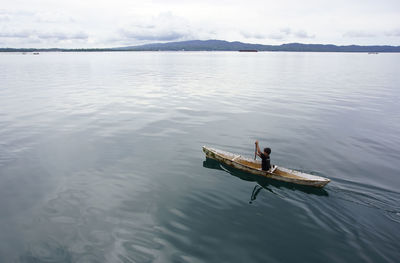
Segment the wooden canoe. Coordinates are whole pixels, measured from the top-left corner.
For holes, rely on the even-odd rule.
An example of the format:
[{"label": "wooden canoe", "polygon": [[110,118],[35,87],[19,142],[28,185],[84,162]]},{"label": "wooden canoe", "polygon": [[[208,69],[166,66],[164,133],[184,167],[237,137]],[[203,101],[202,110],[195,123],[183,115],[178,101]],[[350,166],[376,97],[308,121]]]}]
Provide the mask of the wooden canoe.
[{"label": "wooden canoe", "polygon": [[240,155],[220,150],[214,149],[209,147],[203,146],[203,151],[206,155],[207,158],[213,159],[232,167],[253,174],[262,176],[281,181],[297,184],[310,186],[317,187],[323,187],[330,182],[330,179],[325,178],[318,176],[308,174],[274,165],[269,171],[265,171],[261,170],[261,162],[248,158],[243,157]]}]

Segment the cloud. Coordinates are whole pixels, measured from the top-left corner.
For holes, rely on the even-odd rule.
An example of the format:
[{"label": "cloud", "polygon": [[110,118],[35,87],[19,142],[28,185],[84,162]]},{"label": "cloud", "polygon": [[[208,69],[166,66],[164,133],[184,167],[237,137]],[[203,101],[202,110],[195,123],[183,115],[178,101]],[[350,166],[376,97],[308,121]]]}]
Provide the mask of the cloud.
[{"label": "cloud", "polygon": [[20,31],[7,32],[1,31],[0,34],[0,38],[7,38],[30,39],[38,39],[47,40],[49,39],[58,41],[71,40],[87,40],[89,36],[88,35],[87,33],[81,31],[77,32],[46,32],[34,31],[26,30],[22,30]]},{"label": "cloud", "polygon": [[82,30],[80,25],[76,24],[68,15],[58,12],[60,11],[51,12],[39,10],[5,10],[6,9],[0,10],[0,39],[3,45],[19,47],[27,47],[38,46],[37,43],[44,47],[57,45],[58,46],[76,44],[78,46],[88,43],[89,37],[88,33]]},{"label": "cloud", "polygon": [[398,29],[397,29],[385,32],[386,37],[387,36],[394,37],[400,37],[400,28]]},{"label": "cloud", "polygon": [[185,35],[181,33],[172,31],[168,32],[161,32],[157,33],[149,32],[135,32],[123,31],[122,33],[125,37],[130,38],[141,41],[171,41],[180,39],[184,37]]},{"label": "cloud", "polygon": [[0,9],[0,15],[18,16],[30,16],[34,15],[34,13],[30,11],[22,10],[14,10]]},{"label": "cloud", "polygon": [[290,28],[286,27],[287,28],[283,28],[276,32],[264,34],[258,33],[241,32],[241,35],[245,37],[245,38],[262,39],[282,40],[295,37],[296,38],[315,38],[315,35],[311,35],[306,32],[306,31],[302,30],[294,31]]},{"label": "cloud", "polygon": [[285,34],[279,33],[271,33],[267,34],[257,33],[251,32],[253,33],[245,32],[241,32],[241,35],[246,38],[251,39],[269,39],[280,40],[285,38],[286,36]]},{"label": "cloud", "polygon": [[0,22],[6,22],[11,20],[10,16],[7,14],[1,14],[0,12]]},{"label": "cloud", "polygon": [[267,38],[267,35],[258,33],[240,32],[242,33],[240,34],[246,38],[262,39],[263,39]]},{"label": "cloud", "polygon": [[27,30],[23,31],[9,32],[3,32],[5,31],[0,32],[0,38],[29,38],[32,34],[32,32]]},{"label": "cloud", "polygon": [[269,34],[265,37],[268,39],[279,40],[285,39],[287,35],[286,34],[276,33],[271,33],[273,34]]},{"label": "cloud", "polygon": [[287,27],[288,28],[284,28],[280,29],[280,32],[285,33],[283,34],[289,35],[290,34],[292,30],[291,29]]},{"label": "cloud", "polygon": [[35,13],[34,18],[35,16],[34,21],[39,23],[44,24],[65,23],[73,23],[77,21],[72,17],[60,12],[37,12],[39,13]]},{"label": "cloud", "polygon": [[180,17],[176,16],[169,12],[165,13],[161,13],[158,15],[150,18],[146,17],[141,17],[129,24],[120,29],[120,36],[125,39],[130,39],[140,41],[170,41],[186,39],[190,39],[192,36],[192,31],[189,22],[184,19]]},{"label": "cloud", "polygon": [[377,36],[375,34],[363,31],[348,31],[343,34],[344,37],[357,38],[369,38]]},{"label": "cloud", "polygon": [[38,33],[36,34],[38,38],[43,39],[52,39],[61,41],[66,40],[85,40],[89,37],[87,33],[83,32],[68,33],[62,32],[47,32],[43,33]]},{"label": "cloud", "polygon": [[309,35],[306,31],[302,30],[298,31],[297,31],[293,33],[294,36],[298,38],[315,38],[315,35]]},{"label": "cloud", "polygon": [[201,1],[159,0],[150,1],[130,0],[100,1],[90,0],[59,0],[56,4],[49,0],[41,0],[34,4],[29,0],[20,0],[16,1],[4,1],[0,7],[0,40],[5,45],[25,47],[32,47],[31,43],[39,43],[33,47],[57,46],[62,47],[111,47],[123,44],[131,45],[142,44],[157,41],[162,42],[195,39],[219,39],[266,44],[273,43],[305,42],[343,44],[389,44],[400,45],[398,15],[400,11],[398,0],[372,1],[348,1],[342,0],[334,1],[298,1],[294,0],[274,1],[255,0],[251,5],[243,1],[235,0],[212,1],[208,0]]}]

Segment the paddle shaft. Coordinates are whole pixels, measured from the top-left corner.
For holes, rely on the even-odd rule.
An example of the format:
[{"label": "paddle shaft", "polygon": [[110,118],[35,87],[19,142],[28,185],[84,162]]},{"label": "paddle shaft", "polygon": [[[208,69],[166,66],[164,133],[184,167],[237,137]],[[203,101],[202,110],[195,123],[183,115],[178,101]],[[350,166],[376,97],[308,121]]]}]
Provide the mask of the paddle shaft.
[{"label": "paddle shaft", "polygon": [[257,150],[257,145],[255,143],[255,151],[254,160],[256,160]]}]

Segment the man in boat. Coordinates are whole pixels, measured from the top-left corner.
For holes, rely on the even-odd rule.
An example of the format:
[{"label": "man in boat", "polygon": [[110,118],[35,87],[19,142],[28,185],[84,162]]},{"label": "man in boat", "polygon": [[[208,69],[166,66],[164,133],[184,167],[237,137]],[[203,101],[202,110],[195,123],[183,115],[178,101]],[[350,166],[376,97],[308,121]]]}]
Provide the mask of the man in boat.
[{"label": "man in boat", "polygon": [[262,153],[259,147],[259,143],[257,139],[255,143],[256,147],[256,153],[262,160],[262,164],[261,166],[262,170],[267,171],[271,168],[270,160],[270,156],[271,150],[270,148],[264,148],[264,150]]}]

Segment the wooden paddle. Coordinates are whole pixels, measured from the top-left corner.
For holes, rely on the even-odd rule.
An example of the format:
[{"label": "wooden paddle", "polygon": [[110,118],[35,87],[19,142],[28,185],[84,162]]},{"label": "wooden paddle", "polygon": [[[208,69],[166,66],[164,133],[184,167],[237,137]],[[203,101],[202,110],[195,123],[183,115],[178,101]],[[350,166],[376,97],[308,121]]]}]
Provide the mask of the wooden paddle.
[{"label": "wooden paddle", "polygon": [[257,152],[257,145],[255,143],[255,153],[254,160],[256,160]]}]

